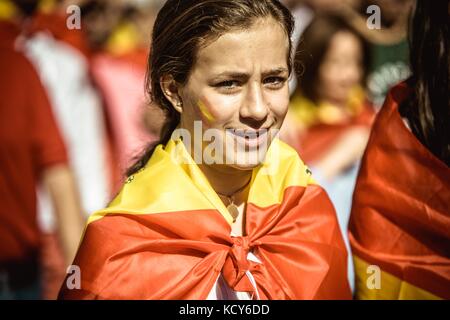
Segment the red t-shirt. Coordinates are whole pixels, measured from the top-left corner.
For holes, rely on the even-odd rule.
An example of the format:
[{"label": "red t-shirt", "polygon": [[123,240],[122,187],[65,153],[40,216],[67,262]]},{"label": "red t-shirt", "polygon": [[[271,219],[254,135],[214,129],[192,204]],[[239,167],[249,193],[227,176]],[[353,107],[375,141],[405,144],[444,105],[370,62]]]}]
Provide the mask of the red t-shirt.
[{"label": "red t-shirt", "polygon": [[67,156],[63,140],[57,127],[48,99],[37,74],[30,62],[20,53],[14,50],[12,40],[14,30],[11,25],[1,22],[0,27],[0,156],[0,262],[23,259],[36,251],[39,245],[39,229],[37,224],[36,205],[36,185],[39,180],[43,170],[57,164],[67,163]]}]

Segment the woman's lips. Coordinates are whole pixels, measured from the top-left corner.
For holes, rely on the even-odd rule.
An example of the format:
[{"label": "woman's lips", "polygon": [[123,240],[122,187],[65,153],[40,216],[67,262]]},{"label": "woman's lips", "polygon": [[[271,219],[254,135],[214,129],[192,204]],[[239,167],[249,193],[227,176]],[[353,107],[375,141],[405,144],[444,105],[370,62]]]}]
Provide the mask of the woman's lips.
[{"label": "woman's lips", "polygon": [[238,145],[247,147],[250,149],[257,148],[263,146],[267,146],[268,136],[268,129],[251,130],[241,129],[226,129],[227,135],[228,135],[234,138]]}]

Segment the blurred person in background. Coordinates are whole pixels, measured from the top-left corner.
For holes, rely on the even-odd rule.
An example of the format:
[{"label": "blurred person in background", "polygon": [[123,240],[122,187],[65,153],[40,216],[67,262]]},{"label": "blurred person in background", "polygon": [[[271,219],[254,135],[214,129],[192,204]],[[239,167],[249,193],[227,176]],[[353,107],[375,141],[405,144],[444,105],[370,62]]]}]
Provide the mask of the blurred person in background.
[{"label": "blurred person in background", "polygon": [[[343,6],[356,7],[360,0],[342,0],[338,1],[332,0],[283,0],[282,2],[292,13],[294,17],[295,23],[294,31],[292,36],[293,46],[295,48],[297,47],[304,30],[312,21],[316,15],[325,14],[332,14],[338,12]],[[290,93],[293,94],[297,85],[297,78],[293,76],[289,80]],[[283,134],[289,134],[288,130],[283,130]]]},{"label": "blurred person in background", "polygon": [[42,246],[41,230],[38,223],[36,190],[41,183],[49,195],[56,214],[57,230],[61,241],[65,261],[68,265],[73,258],[82,232],[82,211],[75,179],[69,163],[64,142],[45,90],[34,67],[21,51],[20,37],[21,31],[16,14],[20,15],[16,7],[8,6],[3,3],[0,9],[0,94],[0,178],[0,198],[2,205],[0,212],[0,299],[38,299],[42,297],[42,286],[40,258]]},{"label": "blurred person in background", "polygon": [[[317,14],[330,14],[339,15],[364,37],[369,44],[371,59],[368,72],[368,96],[377,111],[380,108],[389,89],[395,84],[409,77],[407,30],[409,13],[414,0],[344,0],[340,1],[330,0],[285,0],[286,5],[292,10],[296,20],[296,30],[293,38],[294,42],[298,41],[303,31]],[[374,21],[371,17],[375,13],[377,14],[376,21],[380,23],[375,29],[371,25]],[[295,91],[295,80],[294,77],[291,81],[291,92]],[[376,12],[371,6],[376,6]],[[367,11],[370,6],[372,10]]]},{"label": "blurred person in background", "polygon": [[[20,29],[18,41],[21,50],[34,65],[50,101],[51,106],[65,143],[68,155],[68,160],[74,172],[77,186],[80,192],[82,212],[91,212],[104,206],[110,198],[110,168],[106,162],[107,146],[105,124],[101,99],[90,81],[89,49],[82,29],[69,29],[67,22],[68,17],[66,11],[68,4],[64,1],[42,1],[20,0],[13,3],[15,11],[8,20],[15,22]],[[40,225],[43,233],[42,238],[43,289],[45,298],[55,298],[61,282],[64,278],[67,266],[62,254],[55,230],[54,208],[46,188],[38,187],[38,208]]]},{"label": "blurred person in background", "polygon": [[[347,226],[350,213],[353,190],[358,170],[358,165],[366,145],[374,112],[365,95],[364,81],[369,59],[368,49],[364,40],[338,16],[328,15],[317,16],[304,32],[296,51],[296,66],[299,83],[296,92],[292,97],[288,117],[291,126],[296,128],[297,133],[294,141],[287,141],[296,147],[300,155],[312,170],[316,180],[323,186],[329,195],[336,209],[342,233],[348,248]],[[353,284],[353,271],[351,258],[349,261],[349,280]]]},{"label": "blurred person in background", "polygon": [[[406,79],[410,74],[408,58],[409,54],[407,36],[408,20],[414,0],[360,0],[359,4],[355,2],[355,6],[342,6],[338,13],[355,28],[366,40],[370,46],[371,62],[368,77],[368,95],[376,110],[379,110],[390,88],[399,82]],[[379,28],[369,28],[369,22],[373,24],[373,20],[369,21],[369,15],[376,15],[378,11],[371,11],[367,14],[367,9],[371,6],[375,6],[379,12]]]},{"label": "blurred person in background", "polygon": [[[450,32],[449,28],[450,8],[449,1],[436,1],[418,0],[415,8],[410,31],[410,57],[412,77],[392,88],[377,118],[362,163],[355,190],[349,230],[356,272],[356,299],[450,299],[450,140],[450,116],[449,82],[450,62]],[[380,267],[378,275],[368,272],[370,265]]]},{"label": "blurred person in background", "polygon": [[93,53],[91,64],[93,78],[103,97],[111,134],[113,150],[113,157],[116,161],[117,170],[114,181],[114,193],[121,184],[126,170],[140,151],[150,143],[158,138],[162,124],[163,116],[159,109],[147,104],[143,85],[146,71],[152,25],[157,11],[163,5],[161,0],[137,1],[126,0],[117,1],[93,0],[85,2],[81,8],[83,13],[83,21]]}]

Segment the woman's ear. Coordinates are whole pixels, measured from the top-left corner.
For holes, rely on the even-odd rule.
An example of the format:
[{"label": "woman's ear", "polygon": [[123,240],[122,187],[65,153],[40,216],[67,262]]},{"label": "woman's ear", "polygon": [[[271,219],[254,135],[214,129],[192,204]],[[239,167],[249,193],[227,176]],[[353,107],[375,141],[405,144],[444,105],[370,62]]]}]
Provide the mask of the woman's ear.
[{"label": "woman's ear", "polygon": [[160,85],[163,92],[165,96],[171,103],[176,110],[181,114],[183,110],[181,96],[180,98],[179,92],[180,90],[179,85],[175,80],[172,75],[165,75],[160,78]]}]

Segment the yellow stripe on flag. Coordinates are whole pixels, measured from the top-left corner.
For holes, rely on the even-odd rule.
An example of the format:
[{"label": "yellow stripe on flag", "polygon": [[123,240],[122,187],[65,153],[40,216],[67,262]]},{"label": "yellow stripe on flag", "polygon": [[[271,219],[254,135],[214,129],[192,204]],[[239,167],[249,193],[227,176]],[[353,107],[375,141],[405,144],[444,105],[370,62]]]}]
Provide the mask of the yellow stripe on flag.
[{"label": "yellow stripe on flag", "polygon": [[[144,168],[129,178],[117,196],[108,207],[95,213],[89,218],[88,223],[95,221],[108,214],[148,214],[203,210],[218,210],[231,226],[233,218],[200,169],[193,161],[182,142],[170,140],[164,149],[161,144],[157,147],[150,160]],[[248,202],[262,208],[282,203],[285,189],[292,186],[305,186],[315,183],[305,164],[301,161],[296,151],[275,138],[268,151],[264,163],[260,166],[253,170]]]},{"label": "yellow stripe on flag", "polygon": [[353,258],[355,270],[355,285],[356,299],[365,300],[440,300],[440,298],[427,291],[422,289],[402,280],[391,274],[380,269],[381,270],[380,274],[381,280],[379,289],[373,288],[370,284],[373,278],[368,279],[375,276],[374,273],[368,272],[370,264],[353,254]]}]

